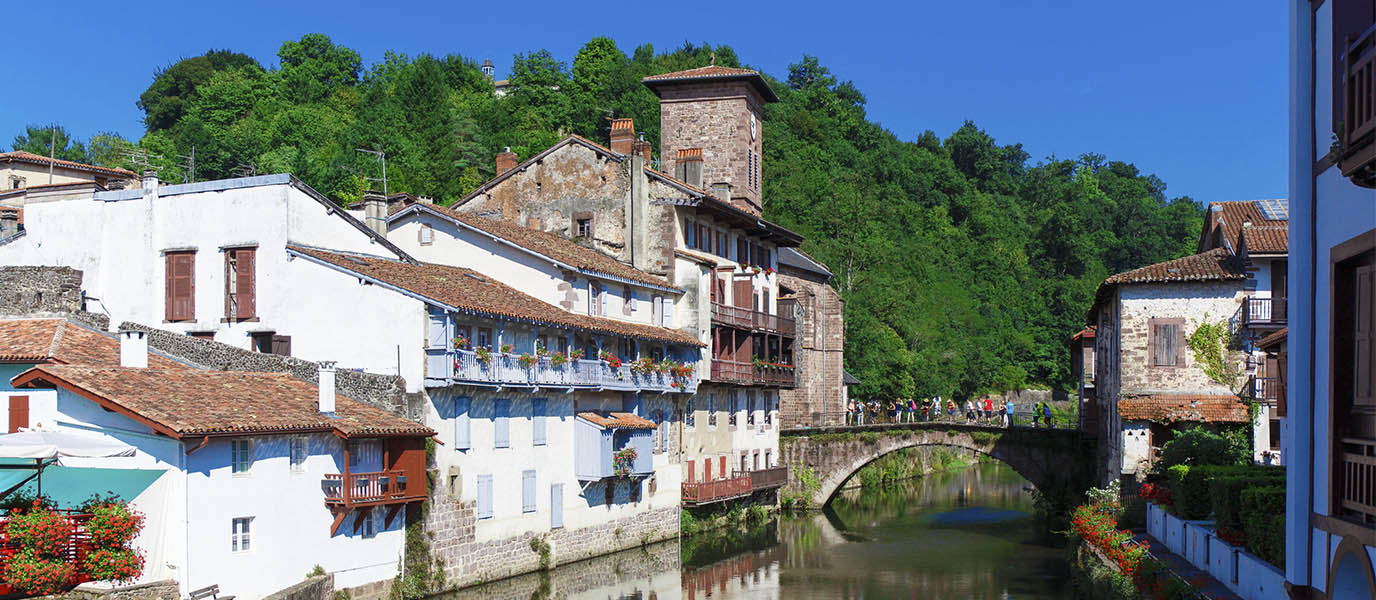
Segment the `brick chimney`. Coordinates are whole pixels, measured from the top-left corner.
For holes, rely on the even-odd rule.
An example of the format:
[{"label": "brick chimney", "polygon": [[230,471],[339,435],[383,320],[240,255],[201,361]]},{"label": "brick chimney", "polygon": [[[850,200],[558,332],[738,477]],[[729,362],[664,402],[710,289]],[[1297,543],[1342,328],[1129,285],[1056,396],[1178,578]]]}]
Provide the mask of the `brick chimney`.
[{"label": "brick chimney", "polygon": [[623,118],[621,119],[613,119],[612,121],[609,139],[609,146],[612,151],[622,155],[630,155],[633,150],[633,145],[636,140],[633,120],[629,118]]},{"label": "brick chimney", "polygon": [[642,157],[646,166],[652,165],[652,151],[651,144],[641,139],[632,143],[631,152]]},{"label": "brick chimney", "polygon": [[120,335],[120,366],[130,368],[148,368],[148,341],[146,332],[134,330],[121,330]]},{"label": "brick chimney", "polygon": [[333,415],[336,410],[336,361],[320,361],[318,365],[318,412],[327,415]]},{"label": "brick chimney", "polygon": [[377,191],[364,191],[363,200],[366,226],[385,238],[388,232],[387,219],[388,211],[386,197]]},{"label": "brick chimney", "polygon": [[519,161],[517,154],[511,152],[510,147],[506,147],[504,151],[496,156],[496,174],[500,175],[505,172],[514,168],[518,165]]},{"label": "brick chimney", "polygon": [[675,177],[688,184],[699,188],[703,188],[702,155],[702,148],[677,149],[674,161]]},{"label": "brick chimney", "polygon": [[19,210],[15,208],[7,208],[0,208],[0,239],[8,238],[18,233],[19,229]]}]

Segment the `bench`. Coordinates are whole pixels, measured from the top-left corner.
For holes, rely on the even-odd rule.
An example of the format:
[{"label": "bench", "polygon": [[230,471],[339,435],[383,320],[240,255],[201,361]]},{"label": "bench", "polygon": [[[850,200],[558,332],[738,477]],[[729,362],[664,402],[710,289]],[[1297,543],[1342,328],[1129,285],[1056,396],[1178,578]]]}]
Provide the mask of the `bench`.
[{"label": "bench", "polygon": [[224,598],[218,598],[219,588],[217,584],[191,591],[188,595],[187,600],[204,600],[208,598],[214,600],[233,600],[236,596],[229,595]]}]

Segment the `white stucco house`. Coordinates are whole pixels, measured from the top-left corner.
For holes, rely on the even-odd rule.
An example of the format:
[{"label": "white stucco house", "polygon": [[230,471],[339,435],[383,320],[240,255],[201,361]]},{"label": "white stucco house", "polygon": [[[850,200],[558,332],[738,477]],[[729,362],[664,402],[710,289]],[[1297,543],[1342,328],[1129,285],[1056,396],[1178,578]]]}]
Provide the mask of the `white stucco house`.
[{"label": "white stucco house", "polygon": [[1286,399],[1286,583],[1290,598],[1376,599],[1376,347],[1376,191],[1376,6],[1365,0],[1290,1],[1290,212],[1288,276],[1288,334],[1277,351]]},{"label": "white stucco house", "polygon": [[404,524],[408,507],[426,497],[425,442],[433,430],[335,393],[332,367],[327,366],[317,387],[282,374],[199,370],[149,350],[143,332],[123,332],[119,343],[111,335],[65,319],[16,319],[0,321],[0,357],[6,378],[0,386],[11,431],[27,427],[99,432],[135,447],[135,457],[87,459],[48,469],[48,478],[70,469],[64,490],[45,489],[65,505],[115,486],[148,520],[135,545],[146,557],[143,581],[177,580],[182,594],[210,585],[242,598],[258,598],[294,584],[317,565],[333,573],[338,589],[388,580],[396,574],[404,547]]}]

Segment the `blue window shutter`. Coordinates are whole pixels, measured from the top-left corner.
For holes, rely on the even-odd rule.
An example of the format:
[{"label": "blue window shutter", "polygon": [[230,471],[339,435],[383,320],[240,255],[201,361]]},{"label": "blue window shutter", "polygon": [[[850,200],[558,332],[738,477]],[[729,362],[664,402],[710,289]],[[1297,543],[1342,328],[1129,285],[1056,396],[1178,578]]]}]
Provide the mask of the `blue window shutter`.
[{"label": "blue window shutter", "polygon": [[550,528],[563,528],[563,505],[562,501],[563,491],[563,484],[555,484],[551,486],[550,509]]},{"label": "blue window shutter", "polygon": [[509,448],[509,406],[510,404],[508,400],[496,400],[494,408],[494,444],[496,448]]},{"label": "blue window shutter", "polygon": [[532,470],[525,470],[523,474],[522,497],[523,495],[523,512],[534,512],[536,509],[536,471]]},{"label": "blue window shutter", "polygon": [[470,420],[470,411],[471,399],[468,397],[454,397],[454,444],[456,450],[471,449]]},{"label": "blue window shutter", "polygon": [[546,445],[546,421],[547,399],[536,399],[532,401],[532,433],[533,445]]},{"label": "blue window shutter", "polygon": [[428,315],[428,348],[442,348],[446,347],[449,340],[447,334],[447,327],[449,319],[446,313],[438,309],[431,308]]},{"label": "blue window shutter", "polygon": [[487,475],[478,475],[477,480],[477,515],[479,519],[490,518],[493,516],[492,486],[493,487],[492,475]]}]

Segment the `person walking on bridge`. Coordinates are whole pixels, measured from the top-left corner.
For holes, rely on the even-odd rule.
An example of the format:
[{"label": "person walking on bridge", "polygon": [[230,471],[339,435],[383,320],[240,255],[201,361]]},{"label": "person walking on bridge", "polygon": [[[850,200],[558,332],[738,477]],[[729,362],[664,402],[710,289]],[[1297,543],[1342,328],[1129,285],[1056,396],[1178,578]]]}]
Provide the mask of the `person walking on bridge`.
[{"label": "person walking on bridge", "polygon": [[1002,409],[1003,425],[1006,428],[1011,426],[1013,417],[1014,405],[1011,399],[1007,399]]},{"label": "person walking on bridge", "polygon": [[1041,402],[1034,403],[1032,410],[1032,415],[1033,427],[1037,429],[1040,425],[1041,411]]},{"label": "person walking on bridge", "polygon": [[1054,426],[1051,412],[1051,408],[1049,402],[1045,402],[1047,403],[1043,403],[1043,415],[1045,424],[1049,428],[1053,428]]},{"label": "person walking on bridge", "polygon": [[985,424],[992,424],[993,410],[993,405],[991,396],[984,399],[984,420]]}]

